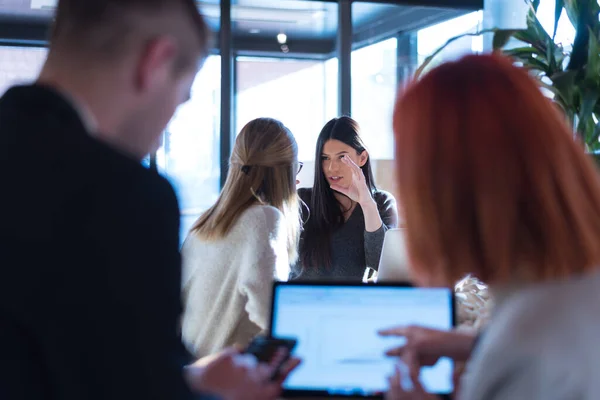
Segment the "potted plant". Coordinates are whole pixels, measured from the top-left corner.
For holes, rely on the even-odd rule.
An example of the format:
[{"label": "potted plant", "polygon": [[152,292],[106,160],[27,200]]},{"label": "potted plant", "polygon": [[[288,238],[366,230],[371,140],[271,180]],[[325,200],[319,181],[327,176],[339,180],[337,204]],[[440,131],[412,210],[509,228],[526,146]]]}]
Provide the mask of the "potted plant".
[{"label": "potted plant", "polygon": [[[461,35],[451,39],[447,43],[426,59],[416,72],[416,78],[424,73],[442,50],[451,43],[465,36],[470,36],[493,33],[493,43],[494,51],[500,51],[513,58],[517,64],[527,69],[539,80],[541,85],[560,107],[572,125],[577,138],[585,147],[587,152],[600,161],[600,39],[600,6],[597,0],[555,0],[555,17],[552,35],[545,30],[537,16],[540,0],[524,0],[530,2],[530,9],[527,18],[527,30],[509,30],[493,29]],[[555,41],[558,23],[564,9],[576,32],[574,44],[566,46]]]}]

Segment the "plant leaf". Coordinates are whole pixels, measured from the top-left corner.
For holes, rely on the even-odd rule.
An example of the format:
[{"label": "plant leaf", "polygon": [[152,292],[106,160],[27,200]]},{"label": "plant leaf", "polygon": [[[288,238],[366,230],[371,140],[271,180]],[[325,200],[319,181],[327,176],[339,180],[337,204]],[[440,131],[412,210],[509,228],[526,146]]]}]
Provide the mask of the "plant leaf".
[{"label": "plant leaf", "polygon": [[564,6],[564,0],[556,0],[555,5],[555,15],[553,31],[552,40],[554,40],[556,36],[558,25]]},{"label": "plant leaf", "polygon": [[515,32],[514,30],[499,30],[494,33],[493,40],[493,49],[496,50],[502,49],[508,42],[513,36]]},{"label": "plant leaf", "polygon": [[558,105],[566,116],[569,118],[569,121],[572,121],[572,117],[573,113],[572,109],[570,106],[568,101],[562,97],[564,95],[556,87],[550,84],[545,83],[540,79],[538,79],[538,84],[539,82],[540,87],[544,88],[554,94],[554,100],[553,98],[554,103]]},{"label": "plant leaf", "polygon": [[456,41],[462,38],[471,36],[471,37],[475,36],[479,36],[486,33],[492,33],[498,30],[494,28],[492,29],[485,29],[478,32],[472,33],[465,33],[451,38],[447,41],[439,48],[424,60],[423,62],[415,72],[414,77],[415,79],[419,79],[423,72],[427,67],[435,58],[438,54],[442,52],[447,46]]},{"label": "plant leaf", "polygon": [[577,4],[580,6],[576,28],[576,34],[571,54],[571,58],[567,67],[568,70],[578,70],[584,67],[587,62],[589,34],[588,24],[588,20],[590,8],[589,4],[590,0],[583,0]]},{"label": "plant leaf", "polygon": [[550,69],[548,65],[540,58],[538,58],[531,56],[519,56],[514,59],[523,63],[523,67],[532,70],[537,70],[542,72],[547,76]]},{"label": "plant leaf", "polygon": [[594,148],[596,144],[594,139],[596,124],[592,118],[588,118],[585,122],[581,128],[581,131],[577,133],[583,141],[588,151]]},{"label": "plant leaf", "polygon": [[503,53],[509,56],[511,56],[517,58],[521,56],[531,56],[535,55],[539,56],[542,55],[539,51],[539,50],[531,46],[523,46],[525,47],[514,48],[503,50]]},{"label": "plant leaf", "polygon": [[588,54],[587,65],[585,69],[586,81],[595,83],[597,87],[600,87],[600,44],[596,36],[591,28],[589,30],[589,35]]},{"label": "plant leaf", "polygon": [[577,27],[578,20],[578,16],[579,14],[577,4],[578,0],[564,0],[564,7],[568,17],[571,23],[574,27]]},{"label": "plant leaf", "polygon": [[546,54],[546,58],[549,68],[548,73],[551,74],[550,70],[551,71],[556,71],[557,69],[555,54],[555,49],[556,45],[552,39],[548,37],[546,48],[547,46]]},{"label": "plant leaf", "polygon": [[530,10],[527,17],[529,27],[534,31],[537,37],[541,42],[546,43],[548,39],[552,40],[552,39],[546,30],[541,23],[536,13]]},{"label": "plant leaf", "polygon": [[580,109],[578,115],[578,120],[577,131],[582,138],[588,143],[589,136],[592,136],[587,134],[588,130],[587,128],[591,123],[595,124],[592,117],[593,111],[600,98],[600,91],[593,89],[586,89],[582,96],[582,100]]},{"label": "plant leaf", "polygon": [[528,14],[527,19],[527,29],[516,31],[514,35],[515,38],[533,46],[542,52],[542,54],[546,54],[548,40],[552,40],[539,21],[534,11],[531,9]]},{"label": "plant leaf", "polygon": [[575,98],[576,92],[575,81],[577,73],[576,71],[565,71],[553,75],[549,77],[554,87],[560,94],[561,99],[563,100],[563,104],[568,115],[572,123],[575,110],[573,105],[575,102]]},{"label": "plant leaf", "polygon": [[543,82],[541,79],[537,82],[539,86],[544,88],[550,91],[551,92],[556,96],[560,96],[560,93],[557,88],[550,84]]},{"label": "plant leaf", "polygon": [[596,150],[600,147],[600,141],[599,143],[600,133],[600,123],[596,123],[598,124],[595,124],[594,129],[592,134],[586,142],[591,149]]}]

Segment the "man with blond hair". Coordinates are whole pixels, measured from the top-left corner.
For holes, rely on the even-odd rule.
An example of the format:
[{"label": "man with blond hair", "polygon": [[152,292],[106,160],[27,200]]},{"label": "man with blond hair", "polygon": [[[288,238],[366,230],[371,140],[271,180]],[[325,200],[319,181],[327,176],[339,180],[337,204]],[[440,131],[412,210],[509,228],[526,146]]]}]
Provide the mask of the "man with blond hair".
[{"label": "man with blond hair", "polygon": [[208,52],[209,31],[193,0],[59,0],[47,61],[36,84],[11,88],[0,100],[0,172],[3,191],[0,200],[0,396],[2,400],[167,399],[189,399],[207,393],[226,399],[275,399],[282,383],[264,383],[273,371],[266,365],[251,365],[233,350],[191,365],[179,338],[180,296],[179,214],[176,196],[166,180],[139,164],[143,157],[156,149],[161,133],[177,107],[188,99],[193,80]]}]

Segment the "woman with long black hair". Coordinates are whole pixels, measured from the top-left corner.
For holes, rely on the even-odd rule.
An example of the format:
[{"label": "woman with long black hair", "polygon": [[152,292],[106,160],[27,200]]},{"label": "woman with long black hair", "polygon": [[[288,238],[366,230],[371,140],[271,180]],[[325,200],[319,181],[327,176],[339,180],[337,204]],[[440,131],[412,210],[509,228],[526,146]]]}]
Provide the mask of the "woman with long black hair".
[{"label": "woman with long black hair", "polygon": [[317,141],[314,184],[312,188],[300,189],[299,194],[305,205],[303,212],[304,227],[300,242],[299,260],[293,271],[293,278],[303,280],[332,280],[361,281],[367,269],[377,270],[385,232],[399,223],[396,202],[392,195],[376,188],[369,156],[359,134],[359,124],[349,117],[340,117],[329,121],[322,130]]}]

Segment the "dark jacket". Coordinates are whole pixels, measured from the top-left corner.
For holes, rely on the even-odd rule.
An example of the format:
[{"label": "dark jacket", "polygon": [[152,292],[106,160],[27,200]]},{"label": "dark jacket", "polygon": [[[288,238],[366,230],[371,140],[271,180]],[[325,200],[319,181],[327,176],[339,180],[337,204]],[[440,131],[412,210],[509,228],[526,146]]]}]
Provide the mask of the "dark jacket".
[{"label": "dark jacket", "polygon": [[180,300],[179,212],[175,194],[165,179],[90,136],[73,107],[57,92],[41,86],[24,86],[11,89],[0,100],[0,279],[0,400],[60,399],[65,400],[106,399],[189,399],[193,397],[183,379],[182,368],[190,359],[180,341],[177,327],[181,309]]}]

